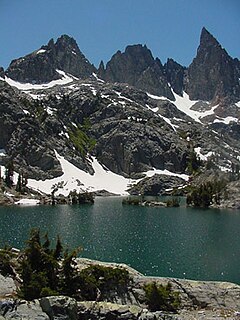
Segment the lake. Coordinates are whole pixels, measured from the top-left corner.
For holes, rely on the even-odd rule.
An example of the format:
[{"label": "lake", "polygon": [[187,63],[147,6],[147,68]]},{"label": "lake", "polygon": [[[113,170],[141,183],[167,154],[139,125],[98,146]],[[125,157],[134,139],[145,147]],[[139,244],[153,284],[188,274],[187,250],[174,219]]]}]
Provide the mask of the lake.
[{"label": "lake", "polygon": [[71,206],[63,205],[56,206],[0,207],[0,244],[8,243],[14,247],[23,248],[28,237],[30,229],[38,226],[44,234],[47,231],[51,240],[55,241],[58,233],[64,244],[70,248],[83,247],[82,256],[103,261],[126,263],[146,275],[164,276],[202,280],[211,280],[230,281],[240,284],[239,264],[240,260],[240,211],[209,209],[204,210],[184,207],[176,208],[158,208],[131,206],[122,206],[122,197],[111,197],[107,198],[96,198],[94,205]]}]

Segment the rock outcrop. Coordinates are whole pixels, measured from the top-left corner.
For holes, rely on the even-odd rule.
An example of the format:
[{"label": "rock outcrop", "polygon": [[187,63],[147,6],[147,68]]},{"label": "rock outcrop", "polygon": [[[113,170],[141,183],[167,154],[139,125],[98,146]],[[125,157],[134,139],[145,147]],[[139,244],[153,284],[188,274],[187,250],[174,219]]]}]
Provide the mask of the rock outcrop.
[{"label": "rock outcrop", "polygon": [[26,56],[12,61],[5,73],[7,77],[22,83],[45,83],[62,78],[64,76],[57,70],[63,71],[81,79],[89,77],[92,73],[96,71],[95,67],[87,60],[80,50],[75,40],[67,35],[63,35],[54,42],[52,38],[48,44],[41,47],[41,48]]},{"label": "rock outcrop", "polygon": [[181,96],[183,95],[184,83],[184,78],[186,70],[186,68],[182,66],[172,59],[168,59],[166,65],[165,63],[164,68],[166,76],[168,82],[171,86],[175,93],[176,93]]},{"label": "rock outcrop", "polygon": [[[14,302],[12,296],[12,279],[6,278],[3,281],[8,283],[8,291],[5,291],[5,297],[1,295],[0,302],[0,320],[5,319],[58,320],[67,319],[65,320],[92,319],[94,320],[117,319],[147,320],[152,319],[186,320],[197,319],[238,319],[240,308],[240,286],[232,283],[222,282],[195,281],[182,279],[151,277],[145,277],[133,269],[125,266],[130,273],[133,278],[127,292],[120,294],[116,293],[107,297],[100,301],[76,301],[75,299],[65,296],[52,296],[43,298],[29,302],[19,300]],[[151,311],[148,306],[144,289],[144,285],[155,282],[157,286],[170,284],[173,292],[178,292],[180,303],[177,313],[162,310],[156,311]],[[78,260],[78,267],[83,263],[83,267],[94,264],[99,262],[83,259]],[[0,283],[3,283],[2,276],[0,276]],[[111,266],[114,267],[118,266],[116,263]],[[125,267],[120,264],[121,268]],[[102,261],[101,265],[105,264]]]},{"label": "rock outcrop", "polygon": [[4,78],[4,70],[1,66],[0,69],[0,78]]},{"label": "rock outcrop", "polygon": [[170,176],[162,174],[163,175],[156,174],[155,175],[149,178],[145,178],[135,185],[127,191],[131,194],[138,194],[156,196],[169,194],[169,190],[171,193],[174,189],[178,189],[181,186],[185,185],[185,180],[178,177]]}]

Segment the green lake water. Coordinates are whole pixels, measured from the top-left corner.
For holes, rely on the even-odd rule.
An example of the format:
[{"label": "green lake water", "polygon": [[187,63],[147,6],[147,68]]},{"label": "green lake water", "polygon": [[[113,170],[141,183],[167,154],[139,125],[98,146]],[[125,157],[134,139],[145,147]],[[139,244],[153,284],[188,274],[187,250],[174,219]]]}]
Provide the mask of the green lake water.
[{"label": "green lake water", "polygon": [[97,198],[94,205],[70,206],[61,205],[54,207],[49,206],[9,207],[0,207],[0,245],[7,243],[15,247],[22,248],[29,235],[29,230],[34,227],[39,227],[43,233],[48,232],[49,238],[55,241],[57,234],[61,236],[62,242],[71,248],[83,246],[82,256],[103,261],[118,262],[126,263],[146,275],[165,276],[202,280],[211,280],[230,281],[240,284],[240,211],[207,209],[203,210],[183,207],[179,208],[155,208],[121,205],[121,197],[111,197],[109,198]]}]

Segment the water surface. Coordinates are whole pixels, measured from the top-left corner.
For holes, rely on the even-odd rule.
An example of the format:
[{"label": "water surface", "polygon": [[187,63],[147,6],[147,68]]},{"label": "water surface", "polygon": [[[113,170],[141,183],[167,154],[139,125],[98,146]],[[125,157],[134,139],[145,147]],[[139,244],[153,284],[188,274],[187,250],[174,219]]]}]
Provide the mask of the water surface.
[{"label": "water surface", "polygon": [[48,232],[50,239],[55,240],[58,233],[64,244],[72,248],[80,246],[84,248],[82,256],[104,261],[123,262],[128,264],[146,275],[165,276],[204,280],[219,280],[240,283],[239,263],[240,259],[240,211],[207,209],[203,210],[183,207],[179,208],[155,208],[121,205],[122,199],[117,197],[97,198],[94,205],[78,206],[67,206],[4,207],[0,207],[0,244],[8,243],[13,246],[20,248],[24,247],[25,242],[29,235],[29,230],[34,227],[38,227],[44,232]]}]

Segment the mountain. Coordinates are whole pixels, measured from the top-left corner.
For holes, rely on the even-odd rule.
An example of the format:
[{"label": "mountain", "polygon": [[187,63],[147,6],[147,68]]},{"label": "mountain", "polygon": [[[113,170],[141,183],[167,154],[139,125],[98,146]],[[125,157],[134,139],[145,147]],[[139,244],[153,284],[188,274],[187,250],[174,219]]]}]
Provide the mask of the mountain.
[{"label": "mountain", "polygon": [[150,50],[145,45],[143,46],[139,44],[135,45],[127,46],[124,53],[119,51],[115,54],[107,64],[105,69],[101,62],[98,72],[99,77],[103,79],[108,82],[113,82],[126,83],[155,95],[164,96],[174,101],[174,97],[168,84],[167,79],[164,74],[164,70],[163,66],[161,62],[158,58],[154,59]]},{"label": "mountain", "polygon": [[218,103],[220,98],[229,97],[236,102],[240,100],[240,85],[239,60],[231,58],[228,54],[225,49],[223,49],[216,39],[204,28],[203,28],[201,33],[200,44],[197,51],[197,55],[193,60],[193,61],[188,68],[185,87],[190,99],[195,100],[200,100],[209,101],[214,99]]},{"label": "mountain", "polygon": [[41,48],[26,56],[12,61],[6,72],[6,76],[19,82],[36,84],[45,83],[62,78],[63,76],[62,72],[68,73],[79,78],[86,78],[96,71],[95,67],[89,62],[81,52],[75,40],[67,35],[64,35],[57,39],[55,44],[52,38],[48,44],[41,47]]},{"label": "mountain", "polygon": [[[237,78],[240,69],[239,60],[231,58],[207,30],[203,28],[197,55],[187,69],[170,58],[163,66],[158,58],[154,59],[151,52],[145,45],[129,45],[123,53],[118,51],[104,67],[103,61],[97,70],[81,53],[74,39],[65,35],[28,55],[13,61],[5,72],[1,69],[0,88],[0,164],[6,166],[9,160],[13,160],[16,171],[28,176],[30,185],[40,190],[51,192],[52,188],[58,188],[60,192],[67,194],[71,190],[97,190],[104,189],[110,192],[122,193],[133,183],[137,183],[144,177],[152,179],[147,184],[151,190],[163,190],[185,181],[196,165],[202,168],[213,167],[217,170],[231,171],[240,165],[240,148],[239,131],[240,108]],[[165,176],[159,179],[155,174]],[[147,189],[141,183],[141,190]],[[170,181],[170,176],[177,178]]]}]

